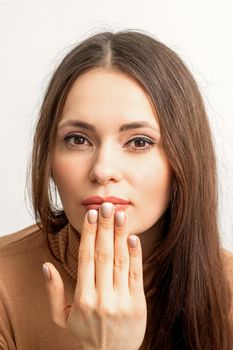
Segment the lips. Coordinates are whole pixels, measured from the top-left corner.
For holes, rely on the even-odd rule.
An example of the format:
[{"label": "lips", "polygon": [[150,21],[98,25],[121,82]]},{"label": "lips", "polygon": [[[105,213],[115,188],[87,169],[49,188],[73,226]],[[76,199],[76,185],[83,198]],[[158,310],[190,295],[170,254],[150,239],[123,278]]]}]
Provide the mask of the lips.
[{"label": "lips", "polygon": [[110,202],[114,204],[130,204],[130,201],[121,198],[110,196],[108,197],[92,196],[87,198],[81,203],[85,205],[92,204],[102,204],[104,202]]},{"label": "lips", "polygon": [[[128,205],[124,204],[114,204],[115,210],[115,212],[118,211],[126,210],[129,206],[129,203]],[[101,204],[88,204],[90,205],[85,205],[86,210],[94,209],[97,210],[100,208]]]},{"label": "lips", "polygon": [[102,203],[105,202],[110,202],[114,204],[116,212],[118,210],[123,210],[127,209],[130,204],[130,201],[121,198],[110,196],[108,197],[92,196],[87,198],[81,203],[86,207],[87,210],[91,209],[95,209],[98,210]]}]

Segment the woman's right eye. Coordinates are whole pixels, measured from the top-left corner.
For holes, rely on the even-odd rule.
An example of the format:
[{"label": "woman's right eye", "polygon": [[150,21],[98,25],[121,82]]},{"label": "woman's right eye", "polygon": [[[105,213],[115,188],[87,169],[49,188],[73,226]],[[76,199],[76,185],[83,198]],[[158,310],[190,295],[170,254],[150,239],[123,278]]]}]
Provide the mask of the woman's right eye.
[{"label": "woman's right eye", "polygon": [[72,148],[78,148],[78,149],[82,148],[86,146],[89,146],[84,142],[88,142],[89,145],[90,143],[90,142],[85,136],[77,134],[73,134],[65,136],[63,141],[67,147]]}]

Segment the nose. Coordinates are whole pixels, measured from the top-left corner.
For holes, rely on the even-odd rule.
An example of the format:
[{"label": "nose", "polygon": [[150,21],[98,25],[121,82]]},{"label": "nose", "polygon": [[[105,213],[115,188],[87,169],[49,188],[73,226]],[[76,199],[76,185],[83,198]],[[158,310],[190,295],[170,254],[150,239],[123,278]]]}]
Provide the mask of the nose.
[{"label": "nose", "polygon": [[107,144],[104,145],[98,150],[94,153],[90,171],[89,173],[89,177],[92,182],[98,183],[103,185],[109,182],[117,182],[121,180],[122,174],[121,166],[123,161],[119,159],[119,155],[117,154],[116,149],[113,145]]}]

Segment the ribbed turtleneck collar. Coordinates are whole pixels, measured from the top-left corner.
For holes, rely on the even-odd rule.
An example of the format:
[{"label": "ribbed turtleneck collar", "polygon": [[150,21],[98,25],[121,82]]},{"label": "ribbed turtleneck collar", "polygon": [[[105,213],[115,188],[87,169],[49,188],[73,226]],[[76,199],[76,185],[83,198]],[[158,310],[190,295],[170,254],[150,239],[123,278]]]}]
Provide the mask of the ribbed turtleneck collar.
[{"label": "ribbed turtleneck collar", "polygon": [[[58,234],[48,234],[48,240],[50,247],[52,251],[56,257],[61,263],[64,269],[75,282],[77,279],[78,256],[80,241],[80,234],[74,229],[69,222]],[[148,284],[150,283],[153,272],[153,266],[154,266],[153,262],[143,262],[143,273],[144,289],[146,291],[146,297],[153,295],[153,290],[151,289],[148,291]]]},{"label": "ribbed turtleneck collar", "polygon": [[68,223],[60,232],[55,234],[49,233],[48,238],[49,245],[52,251],[55,256],[61,263],[63,267],[70,277],[76,282],[77,276],[77,272],[78,254],[80,242],[80,236],[78,232]]}]

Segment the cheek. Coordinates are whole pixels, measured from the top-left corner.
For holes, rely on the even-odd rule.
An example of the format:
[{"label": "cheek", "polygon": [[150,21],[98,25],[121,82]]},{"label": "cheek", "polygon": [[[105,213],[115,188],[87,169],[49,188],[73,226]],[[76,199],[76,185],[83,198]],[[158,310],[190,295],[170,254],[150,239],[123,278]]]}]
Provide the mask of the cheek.
[{"label": "cheek", "polygon": [[56,157],[55,155],[53,165],[53,172],[54,178],[61,196],[66,196],[71,194],[69,193],[74,193],[75,189],[77,189],[78,190],[80,182],[81,182],[83,177],[85,177],[85,168],[83,163],[81,167],[80,165],[75,159],[75,157]]},{"label": "cheek", "polygon": [[158,158],[157,157],[156,161],[152,161],[148,167],[141,168],[140,172],[137,173],[137,178],[135,178],[135,182],[134,186],[136,190],[137,201],[136,212],[138,213],[135,217],[133,223],[132,232],[139,233],[145,231],[152,227],[160,218],[164,213],[168,206],[170,198],[171,183],[172,175],[171,169],[168,163],[162,159]]},{"label": "cheek", "polygon": [[167,207],[169,200],[170,196],[171,184],[171,169],[169,163],[162,157],[158,157],[153,161],[152,161],[148,167],[143,167],[138,174],[136,188],[140,189],[142,190],[137,192],[141,195],[141,203],[147,207],[151,208],[161,211]]}]

